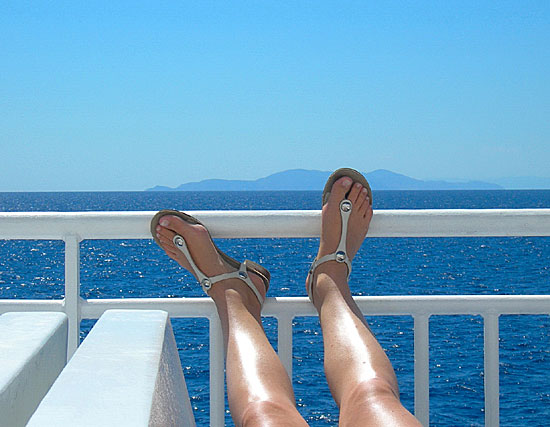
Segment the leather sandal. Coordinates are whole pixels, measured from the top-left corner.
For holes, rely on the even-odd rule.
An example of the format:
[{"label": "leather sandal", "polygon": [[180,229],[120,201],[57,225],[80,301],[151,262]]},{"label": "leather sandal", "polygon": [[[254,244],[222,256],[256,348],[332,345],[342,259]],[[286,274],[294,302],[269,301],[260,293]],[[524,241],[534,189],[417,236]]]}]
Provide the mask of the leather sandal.
[{"label": "leather sandal", "polygon": [[[348,270],[348,280],[352,270],[351,260],[348,258],[346,245],[347,241],[348,223],[349,218],[353,209],[353,203],[348,199],[349,191],[344,199],[340,203],[341,225],[341,237],[336,251],[314,260],[309,270],[306,280],[306,287],[307,293],[312,303],[313,303],[312,285],[316,268],[323,263],[330,261],[335,261],[339,263],[345,263]],[[324,189],[322,198],[323,206],[327,203],[333,186],[336,181],[345,176],[351,178],[354,183],[359,183],[367,189],[369,198],[372,204],[372,191],[365,177],[359,172],[353,169],[347,168],[342,168],[335,171],[328,179]]]},{"label": "leather sandal", "polygon": [[[262,306],[265,299],[250,279],[250,273],[256,274],[262,279],[267,293],[270,279],[270,274],[268,270],[256,263],[249,260],[240,263],[220,250],[215,244],[209,232],[208,233],[211,241],[220,256],[227,264],[236,269],[235,271],[214,276],[207,276],[198,268],[191,255],[185,240],[182,236],[176,234],[173,239],[174,244],[177,249],[182,252],[189,263],[204,292],[208,295],[210,290],[214,284],[223,280],[230,279],[239,279],[245,283],[253,292]],[[200,221],[192,216],[176,210],[161,210],[152,218],[150,227],[152,235],[157,244],[162,245],[156,235],[156,228],[161,218],[165,216],[175,216],[190,224],[199,224],[206,228]]]}]

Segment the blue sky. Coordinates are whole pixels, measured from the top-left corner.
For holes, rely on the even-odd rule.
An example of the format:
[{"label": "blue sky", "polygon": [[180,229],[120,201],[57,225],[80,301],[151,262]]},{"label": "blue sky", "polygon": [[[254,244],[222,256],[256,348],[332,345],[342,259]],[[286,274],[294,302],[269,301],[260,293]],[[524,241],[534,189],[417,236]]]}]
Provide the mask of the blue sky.
[{"label": "blue sky", "polygon": [[414,1],[379,2],[357,1],[199,1],[133,2],[93,1],[3,1],[0,5],[0,191],[63,191],[140,190],[157,185],[176,186],[185,182],[210,178],[253,179],[292,168],[329,170],[349,165],[366,172],[382,167],[420,179],[491,179],[508,176],[550,176],[550,1]]}]

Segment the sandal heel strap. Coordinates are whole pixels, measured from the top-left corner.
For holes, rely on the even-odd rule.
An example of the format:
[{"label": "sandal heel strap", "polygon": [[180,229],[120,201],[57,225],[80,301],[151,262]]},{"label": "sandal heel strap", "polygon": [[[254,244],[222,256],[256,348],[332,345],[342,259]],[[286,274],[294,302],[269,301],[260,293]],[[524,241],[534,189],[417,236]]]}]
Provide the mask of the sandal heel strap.
[{"label": "sandal heel strap", "polygon": [[175,245],[183,254],[191,266],[195,275],[199,281],[204,292],[208,295],[211,288],[217,282],[228,279],[239,279],[245,283],[253,292],[262,306],[265,299],[254,285],[249,276],[248,269],[246,261],[240,264],[239,270],[234,272],[226,273],[211,277],[205,275],[196,265],[190,253],[184,238],[181,236],[177,235],[172,239]]},{"label": "sandal heel strap", "polygon": [[[239,270],[234,272],[226,273],[208,278],[210,280],[211,284],[209,288],[216,283],[223,280],[232,279],[239,279],[245,283],[253,292],[256,297],[260,303],[261,307],[263,305],[265,298],[261,295],[259,291],[253,283],[250,278],[249,272],[250,270],[247,265],[247,261],[240,264]],[[204,291],[208,294],[206,290]]]},{"label": "sandal heel strap", "polygon": [[306,291],[312,303],[313,302],[312,291],[312,287],[313,277],[314,273],[318,266],[326,262],[331,261],[335,261],[341,263],[345,263],[347,267],[348,271],[347,277],[348,281],[352,270],[352,266],[351,262],[347,256],[341,261],[338,257],[338,253],[336,252],[331,254],[326,255],[319,259],[314,261],[311,266],[308,272],[307,285]]}]

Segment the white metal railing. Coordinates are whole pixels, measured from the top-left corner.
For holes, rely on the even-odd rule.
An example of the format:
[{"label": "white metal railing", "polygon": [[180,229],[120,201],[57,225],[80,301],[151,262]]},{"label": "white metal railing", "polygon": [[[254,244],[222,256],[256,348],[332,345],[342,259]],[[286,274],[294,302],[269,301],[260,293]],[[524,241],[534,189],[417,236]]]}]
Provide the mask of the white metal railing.
[{"label": "white metal railing", "polygon": [[[0,239],[30,239],[61,240],[65,241],[65,298],[61,300],[0,300],[0,313],[11,311],[63,311],[69,316],[69,335],[68,352],[71,356],[78,346],[80,319],[97,319],[107,309],[136,308],[165,310],[173,317],[207,317],[210,322],[210,406],[211,425],[220,426],[224,425],[224,410],[223,343],[221,329],[214,305],[208,298],[185,298],[101,299],[85,300],[80,297],[80,241],[87,239],[150,239],[149,224],[154,212],[93,212],[71,213],[45,212],[16,212],[12,213],[0,213]],[[411,315],[414,319],[414,350],[415,414],[424,425],[429,425],[429,316],[458,314],[481,315],[484,320],[485,417],[487,426],[497,426],[499,418],[499,339],[498,318],[504,314],[550,314],[550,295],[494,296],[402,296],[356,297],[360,310],[371,315]],[[489,210],[376,210],[369,232],[368,237],[460,237],[483,236],[550,236],[550,209],[497,209]],[[195,211],[190,213],[205,223],[215,238],[297,238],[318,237],[320,228],[320,211]],[[292,322],[295,316],[317,316],[316,312],[307,298],[275,298],[266,300],[263,314],[278,318],[278,341],[279,354],[288,372],[292,371]]]}]

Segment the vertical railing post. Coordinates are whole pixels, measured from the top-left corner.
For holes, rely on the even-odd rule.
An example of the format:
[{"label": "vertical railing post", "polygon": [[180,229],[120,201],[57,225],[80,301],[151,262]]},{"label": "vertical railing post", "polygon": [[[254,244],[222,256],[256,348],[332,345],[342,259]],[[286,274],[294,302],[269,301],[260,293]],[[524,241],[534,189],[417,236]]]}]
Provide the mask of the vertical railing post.
[{"label": "vertical railing post", "polygon": [[292,383],[292,373],[293,365],[292,367],[293,346],[292,325],[293,319],[292,315],[285,313],[277,316],[278,326],[278,354],[280,359],[288,374]]},{"label": "vertical railing post", "polygon": [[65,293],[64,306],[65,312],[68,317],[68,328],[67,359],[70,359],[78,347],[79,343],[80,325],[81,316],[80,311],[80,238],[76,235],[69,235],[64,237],[65,247]]},{"label": "vertical railing post", "polygon": [[414,394],[415,416],[420,421],[423,426],[429,426],[429,315],[423,314],[414,316]]},{"label": "vertical railing post", "polygon": [[210,426],[219,427],[223,427],[225,423],[225,391],[224,387],[225,383],[224,372],[224,345],[221,327],[221,323],[217,315],[209,316],[210,338],[209,336],[210,368]]},{"label": "vertical railing post", "polygon": [[485,403],[485,426],[490,427],[499,427],[499,315],[491,313],[484,315],[484,381]]}]

